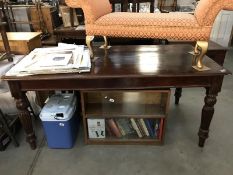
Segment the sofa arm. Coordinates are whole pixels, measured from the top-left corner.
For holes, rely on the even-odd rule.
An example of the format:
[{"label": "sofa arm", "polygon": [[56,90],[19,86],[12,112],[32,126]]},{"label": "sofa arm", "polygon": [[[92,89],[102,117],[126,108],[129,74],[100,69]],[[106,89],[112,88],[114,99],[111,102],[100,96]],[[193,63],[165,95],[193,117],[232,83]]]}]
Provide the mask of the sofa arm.
[{"label": "sofa arm", "polygon": [[109,0],[65,0],[66,4],[71,7],[74,8],[81,7],[83,10],[85,19],[85,23],[88,24],[92,24],[100,17],[112,12],[112,8],[110,3]]},{"label": "sofa arm", "polygon": [[83,0],[65,0],[65,2],[67,5],[68,6],[72,8],[81,8],[81,5]]},{"label": "sofa arm", "polygon": [[216,17],[221,10],[233,10],[233,1],[231,0],[201,0],[198,4],[195,10],[194,14],[198,22],[201,26],[212,26],[214,22]]}]

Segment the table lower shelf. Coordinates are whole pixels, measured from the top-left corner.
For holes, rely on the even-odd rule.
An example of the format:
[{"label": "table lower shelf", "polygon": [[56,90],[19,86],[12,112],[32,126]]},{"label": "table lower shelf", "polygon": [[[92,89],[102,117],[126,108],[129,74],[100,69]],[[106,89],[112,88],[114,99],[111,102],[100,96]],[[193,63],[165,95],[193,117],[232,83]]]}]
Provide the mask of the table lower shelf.
[{"label": "table lower shelf", "polygon": [[102,144],[112,145],[116,145],[114,144],[121,145],[125,145],[123,144],[132,145],[162,145],[163,143],[162,141],[155,139],[129,139],[131,140],[127,139],[128,140],[120,139],[88,139],[84,142],[87,144],[99,144],[104,145]]}]

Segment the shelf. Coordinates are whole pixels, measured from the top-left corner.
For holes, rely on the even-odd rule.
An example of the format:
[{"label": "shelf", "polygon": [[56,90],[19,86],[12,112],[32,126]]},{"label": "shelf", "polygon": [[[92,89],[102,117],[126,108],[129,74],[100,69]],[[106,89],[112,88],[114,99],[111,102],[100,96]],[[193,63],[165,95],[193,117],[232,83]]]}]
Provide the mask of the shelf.
[{"label": "shelf", "polygon": [[170,89],[162,89],[160,90],[124,90],[102,91],[85,91],[81,92],[82,105],[85,139],[85,143],[90,144],[135,144],[158,145],[163,144],[164,130],[169,103],[170,93]]},{"label": "shelf", "polygon": [[107,117],[118,117],[116,116],[122,117],[120,116],[129,117],[135,117],[146,118],[150,117],[159,118],[164,118],[165,116],[165,109],[163,109],[160,105],[146,104],[129,103],[119,104],[111,104],[90,103],[86,104],[86,113],[85,117],[88,118],[100,117],[98,116]]},{"label": "shelf", "polygon": [[151,136],[147,136],[140,138],[135,134],[137,133],[129,135],[128,135],[120,137],[121,138],[114,137],[107,135],[106,138],[88,138],[89,140],[96,141],[101,140],[101,141],[105,140],[114,141],[130,141],[128,140],[132,141],[136,141],[134,140],[141,141],[143,140],[148,141],[152,140],[155,141],[160,141],[159,139],[150,137]]},{"label": "shelf", "polygon": [[124,118],[115,118],[103,119],[105,118],[91,119],[89,118],[85,120],[85,121],[88,128],[86,133],[88,133],[87,139],[89,140],[96,141],[101,141],[106,140],[110,141],[119,142],[119,140],[124,142],[131,141],[136,141],[134,140],[141,142],[141,140],[146,141],[150,140],[160,142],[162,141],[163,135],[164,119],[156,119],[152,118],[148,119],[136,118],[135,119],[131,118],[132,119]]},{"label": "shelf", "polygon": [[122,145],[124,144],[131,145],[129,144],[134,145],[138,145],[136,144],[141,145],[162,145],[162,142],[158,140],[146,139],[132,139],[128,140],[118,139],[89,139],[85,142],[88,144],[99,144],[103,145],[101,144],[118,145],[116,144]]}]

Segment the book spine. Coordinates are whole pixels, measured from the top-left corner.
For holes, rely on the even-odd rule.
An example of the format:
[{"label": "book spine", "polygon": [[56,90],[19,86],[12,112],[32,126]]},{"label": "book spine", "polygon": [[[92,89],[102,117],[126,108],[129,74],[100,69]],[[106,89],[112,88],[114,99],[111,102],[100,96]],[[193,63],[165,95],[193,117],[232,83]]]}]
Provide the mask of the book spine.
[{"label": "book spine", "polygon": [[146,135],[141,124],[139,119],[135,119],[137,125],[143,137],[146,136]]},{"label": "book spine", "polygon": [[113,137],[114,135],[111,130],[108,124],[106,126],[106,130],[109,137]]},{"label": "book spine", "polygon": [[108,124],[111,130],[114,134],[115,136],[119,138],[119,137],[123,136],[122,135],[115,122],[113,119],[107,119]]},{"label": "book spine", "polygon": [[155,138],[158,139],[159,139],[159,137],[160,129],[159,131],[160,125],[159,127],[160,123],[160,121],[161,120],[157,119],[155,121],[154,133],[155,131]]},{"label": "book spine", "polygon": [[159,136],[159,140],[162,140],[163,132],[164,119],[162,117],[160,120],[160,127],[159,125],[160,129]]},{"label": "book spine", "polygon": [[142,135],[136,123],[135,119],[131,118],[131,120],[130,118],[131,124],[134,129],[137,133],[138,137],[141,138],[142,136]]},{"label": "book spine", "polygon": [[153,125],[150,120],[151,119],[145,119],[145,123],[147,127],[149,134],[153,139],[155,136],[154,132]]},{"label": "book spine", "polygon": [[139,119],[140,122],[143,130],[146,136],[150,136],[144,121],[143,119]]},{"label": "book spine", "polygon": [[126,133],[123,128],[117,120],[116,119],[116,123],[123,137],[124,135],[125,137]]}]

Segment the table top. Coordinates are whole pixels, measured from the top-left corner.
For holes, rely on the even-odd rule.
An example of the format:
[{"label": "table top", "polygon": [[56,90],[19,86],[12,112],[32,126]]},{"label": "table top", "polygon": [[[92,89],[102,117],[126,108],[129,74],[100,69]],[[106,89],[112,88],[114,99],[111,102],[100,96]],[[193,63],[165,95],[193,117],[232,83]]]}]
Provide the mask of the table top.
[{"label": "table top", "polygon": [[91,72],[87,73],[77,73],[42,75],[37,75],[20,77],[16,76],[12,77],[3,76],[2,78],[9,81],[22,80],[32,80],[36,81],[41,80],[49,80],[82,79],[94,79],[109,78],[113,78],[148,77],[191,77],[214,76],[231,74],[231,72],[219,65],[211,59],[206,56],[204,58],[204,64],[211,69],[210,70],[204,71],[198,71],[192,68],[192,60],[193,56],[189,52],[193,50],[193,46],[181,44],[183,45],[149,46],[114,46],[107,50],[96,48],[94,50],[95,56],[95,60],[92,64]]}]

